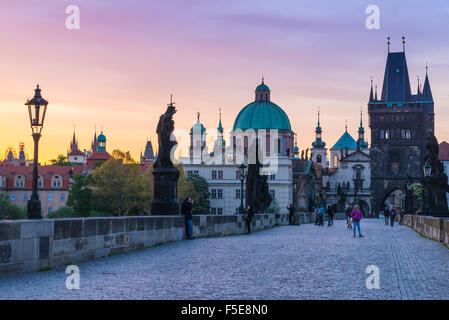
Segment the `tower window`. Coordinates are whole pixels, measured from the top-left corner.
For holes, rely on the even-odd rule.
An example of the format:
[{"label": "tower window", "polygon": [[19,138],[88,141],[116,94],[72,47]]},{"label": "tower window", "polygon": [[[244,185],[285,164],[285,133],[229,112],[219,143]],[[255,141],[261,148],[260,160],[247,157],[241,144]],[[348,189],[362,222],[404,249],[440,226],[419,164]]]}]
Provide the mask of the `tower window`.
[{"label": "tower window", "polygon": [[317,155],[316,162],[320,164],[321,164],[322,160],[322,159],[321,155]]},{"label": "tower window", "polygon": [[400,155],[398,151],[392,151],[390,154],[390,166],[391,174],[393,174],[394,175],[399,173],[400,165]]}]

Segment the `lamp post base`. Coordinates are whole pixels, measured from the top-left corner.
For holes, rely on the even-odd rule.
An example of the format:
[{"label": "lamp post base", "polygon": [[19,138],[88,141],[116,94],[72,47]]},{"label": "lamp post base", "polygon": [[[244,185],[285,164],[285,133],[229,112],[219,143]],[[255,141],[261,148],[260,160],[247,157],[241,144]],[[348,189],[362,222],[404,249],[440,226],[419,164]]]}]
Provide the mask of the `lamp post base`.
[{"label": "lamp post base", "polygon": [[39,199],[32,199],[28,201],[27,206],[27,219],[42,219],[41,210],[41,203]]}]

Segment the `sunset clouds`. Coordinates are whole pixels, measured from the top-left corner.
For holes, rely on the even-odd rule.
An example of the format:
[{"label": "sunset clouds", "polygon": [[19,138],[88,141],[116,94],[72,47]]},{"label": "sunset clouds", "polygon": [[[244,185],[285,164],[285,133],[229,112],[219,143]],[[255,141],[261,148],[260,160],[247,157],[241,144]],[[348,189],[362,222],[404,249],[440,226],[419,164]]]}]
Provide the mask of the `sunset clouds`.
[{"label": "sunset clouds", "polygon": [[[4,1],[0,2],[0,33],[2,41],[0,91],[0,159],[6,148],[24,141],[26,150],[31,157],[32,143],[24,102],[33,95],[36,84],[40,83],[43,97],[50,101],[41,144],[41,159],[48,160],[66,151],[75,124],[81,148],[89,148],[95,127],[102,128],[108,139],[108,149],[130,150],[136,159],[148,138],[156,139],[155,126],[172,93],[178,109],[175,119],[177,128],[188,130],[196,120],[196,113],[200,112],[202,121],[210,134],[215,134],[218,123],[218,109],[222,107],[222,121],[225,128],[230,129],[239,110],[254,99],[254,90],[263,75],[272,92],[270,97],[289,115],[293,131],[298,133],[300,148],[311,147],[316,123],[316,108],[320,106],[324,141],[331,146],[343,132],[346,118],[350,132],[354,137],[358,126],[360,107],[364,110],[366,125],[370,75],[381,88],[386,56],[386,36],[392,36],[392,51],[402,50],[401,35],[406,36],[406,49],[412,89],[416,92],[416,75],[424,76],[427,61],[435,103],[437,137],[441,140],[449,140],[449,93],[449,40],[449,4],[445,1],[339,1],[252,1],[212,1],[208,0],[146,1],[91,0],[73,1]],[[380,30],[367,30],[365,26],[365,7],[374,3],[380,7]],[[80,7],[80,30],[65,29],[66,8],[69,4]]]}]

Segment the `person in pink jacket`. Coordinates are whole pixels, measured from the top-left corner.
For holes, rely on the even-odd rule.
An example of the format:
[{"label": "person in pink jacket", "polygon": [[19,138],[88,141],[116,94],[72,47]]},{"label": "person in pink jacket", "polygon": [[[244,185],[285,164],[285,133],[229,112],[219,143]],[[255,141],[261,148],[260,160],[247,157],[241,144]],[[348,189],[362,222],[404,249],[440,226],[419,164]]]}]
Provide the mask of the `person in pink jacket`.
[{"label": "person in pink jacket", "polygon": [[353,226],[354,237],[356,237],[356,229],[358,229],[359,237],[363,237],[363,235],[361,234],[360,223],[361,219],[362,221],[362,214],[358,205],[356,205],[354,209],[351,213],[351,219],[352,217],[354,228]]}]

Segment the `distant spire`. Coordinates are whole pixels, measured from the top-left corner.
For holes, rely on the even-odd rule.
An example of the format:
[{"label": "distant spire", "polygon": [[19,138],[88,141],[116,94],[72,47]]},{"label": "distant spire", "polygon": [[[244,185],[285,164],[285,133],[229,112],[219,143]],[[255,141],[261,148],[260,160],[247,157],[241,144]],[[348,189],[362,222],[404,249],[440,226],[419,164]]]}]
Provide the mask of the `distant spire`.
[{"label": "distant spire", "polygon": [[219,108],[219,125],[217,129],[220,134],[223,134],[223,129],[221,119],[221,108]]},{"label": "distant spire", "polygon": [[347,133],[347,120],[345,120],[345,130]]},{"label": "distant spire", "polygon": [[320,108],[318,105],[318,123],[317,121],[319,127],[320,125]]},{"label": "distant spire", "polygon": [[433,96],[431,91],[429,78],[428,75],[428,65],[426,65],[426,76],[422,93],[422,99],[420,100],[427,101],[432,101],[433,103]]},{"label": "distant spire", "polygon": [[373,78],[371,77],[370,83],[371,81],[370,93],[369,102],[373,102],[374,101],[373,88]]},{"label": "distant spire", "polygon": [[377,90],[377,84],[375,87],[375,101],[379,100],[378,99]]},{"label": "distant spire", "polygon": [[390,53],[390,39],[392,38],[388,37],[387,38],[387,43],[388,49],[388,53]]},{"label": "distant spire", "polygon": [[262,84],[264,84],[264,77],[262,73]]},{"label": "distant spire", "polygon": [[200,112],[197,112],[197,120],[199,123],[200,119]]},{"label": "distant spire", "polygon": [[363,120],[362,119],[363,115],[362,111],[362,107],[361,106],[360,113],[360,126],[363,127]]},{"label": "distant spire", "polygon": [[403,51],[404,53],[405,51],[405,45],[406,41],[405,43],[405,38],[406,37],[402,36]]}]

